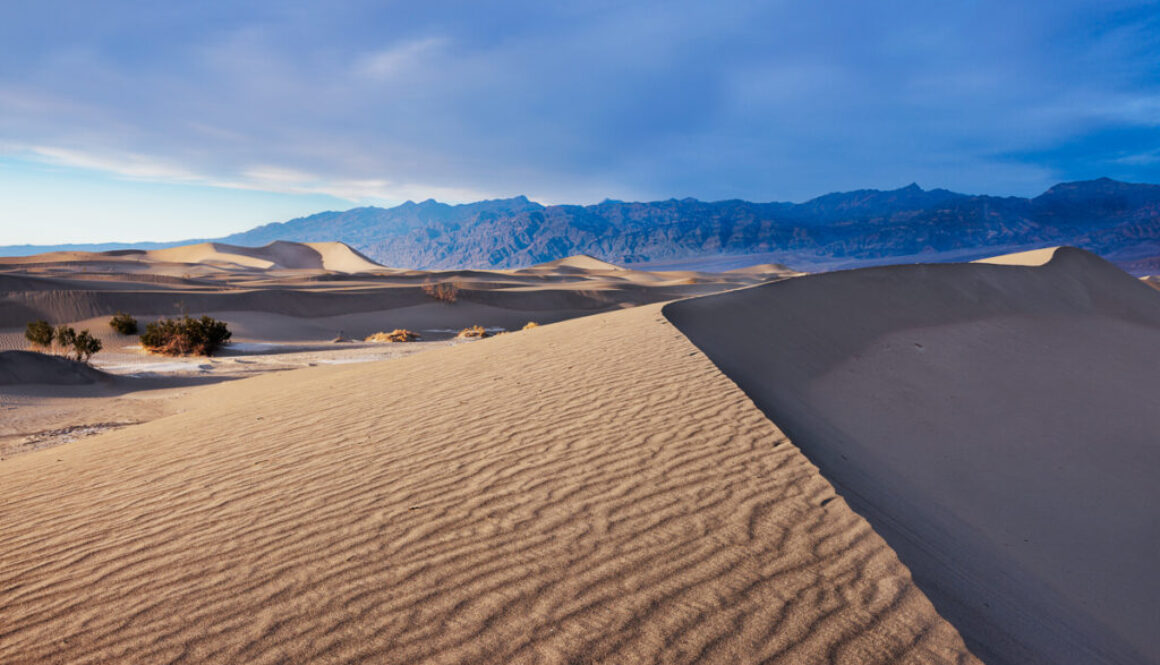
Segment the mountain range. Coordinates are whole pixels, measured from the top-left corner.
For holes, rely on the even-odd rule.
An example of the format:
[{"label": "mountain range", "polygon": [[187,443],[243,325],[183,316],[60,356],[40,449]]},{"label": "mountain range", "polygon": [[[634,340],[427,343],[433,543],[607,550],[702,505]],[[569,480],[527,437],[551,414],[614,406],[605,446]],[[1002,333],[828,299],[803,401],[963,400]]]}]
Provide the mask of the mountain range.
[{"label": "mountain range", "polygon": [[[891,191],[866,190],[829,194],[801,203],[756,203],[739,200],[707,202],[689,198],[642,203],[609,200],[593,205],[542,205],[523,197],[450,205],[434,201],[408,202],[393,208],[365,207],[320,213],[260,227],[214,240],[239,245],[262,245],[279,240],[306,242],[342,241],[384,265],[413,268],[518,267],[584,253],[618,264],[652,263],[654,267],[692,267],[724,261],[733,267],[749,263],[775,261],[811,271],[901,261],[967,260],[990,254],[1051,245],[1073,245],[1096,252],[1136,274],[1160,273],[1160,186],[1103,179],[1059,184],[1033,198],[961,194],[942,189],[925,190],[915,184]],[[63,249],[154,248],[192,242],[158,243],[0,247],[0,254],[22,254]]]}]

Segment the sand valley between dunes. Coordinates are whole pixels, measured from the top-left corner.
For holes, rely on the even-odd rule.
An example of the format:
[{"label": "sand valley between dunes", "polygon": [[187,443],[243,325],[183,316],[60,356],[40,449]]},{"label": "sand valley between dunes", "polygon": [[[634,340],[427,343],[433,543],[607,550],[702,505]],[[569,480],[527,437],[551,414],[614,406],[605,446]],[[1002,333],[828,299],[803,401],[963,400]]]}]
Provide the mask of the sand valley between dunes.
[{"label": "sand valley between dunes", "polygon": [[377,363],[309,368],[202,388],[195,409],[144,424],[0,462],[0,663],[629,663],[974,663],[955,630],[938,615],[891,550],[748,399],[663,317],[654,304]]}]

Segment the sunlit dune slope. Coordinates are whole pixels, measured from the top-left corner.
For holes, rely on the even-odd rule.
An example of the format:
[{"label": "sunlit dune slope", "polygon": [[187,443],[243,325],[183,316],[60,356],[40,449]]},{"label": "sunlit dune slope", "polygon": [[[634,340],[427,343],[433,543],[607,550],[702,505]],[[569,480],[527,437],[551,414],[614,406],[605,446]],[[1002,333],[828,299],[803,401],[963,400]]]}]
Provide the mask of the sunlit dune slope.
[{"label": "sunlit dune slope", "polygon": [[351,273],[373,271],[382,267],[343,243],[337,242],[313,243],[300,243],[277,241],[262,247],[247,247],[218,243],[206,243],[176,247],[145,252],[146,257],[153,261],[191,264],[202,263],[234,264],[238,266],[266,270],[275,268],[297,270],[307,269]]},{"label": "sunlit dune slope", "polygon": [[140,426],[0,462],[0,663],[201,663],[911,663],[974,662],[954,630],[937,615],[888,547],[745,396],[661,316],[656,305],[566,322],[377,364],[308,369],[220,385],[200,392],[193,411]]},{"label": "sunlit dune slope", "polygon": [[1002,265],[1040,266],[1049,262],[1060,247],[1048,247],[1045,248],[1000,255],[976,260],[974,263],[980,263]]}]

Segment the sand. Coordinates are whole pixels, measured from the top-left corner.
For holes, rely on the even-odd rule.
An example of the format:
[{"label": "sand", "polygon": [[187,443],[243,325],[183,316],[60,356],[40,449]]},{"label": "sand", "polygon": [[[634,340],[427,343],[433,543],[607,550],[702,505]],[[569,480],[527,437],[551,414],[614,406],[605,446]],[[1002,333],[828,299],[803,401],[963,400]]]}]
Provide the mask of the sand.
[{"label": "sand", "polygon": [[[24,324],[39,317],[54,324],[87,322],[124,311],[144,321],[164,316],[214,314],[228,323],[246,324],[246,335],[256,340],[304,341],[333,339],[341,329],[354,338],[396,328],[461,328],[472,326],[518,328],[530,320],[547,323],[592,313],[720,291],[793,275],[789,270],[764,270],[745,274],[656,273],[628,270],[588,257],[572,257],[518,271],[409,271],[378,266],[342,243],[273,243],[259,249],[212,243],[148,251],[78,252],[0,259],[0,349],[20,347]],[[423,288],[435,284],[453,285],[458,289],[456,303],[441,303]]]},{"label": "sand", "polygon": [[[1156,573],[1160,543],[1160,407],[1160,294],[1092,254],[1063,247],[1042,267],[975,264],[893,266],[811,276],[668,305],[664,313],[787,433],[894,548],[941,613],[957,627],[972,650],[989,663],[1160,663],[1160,577]],[[1025,255],[1002,263],[1028,262]]]},{"label": "sand", "polygon": [[84,385],[113,380],[112,377],[89,366],[61,356],[32,351],[0,351],[0,386],[32,384],[63,386],[68,385]]},{"label": "sand", "polygon": [[981,263],[997,265],[1008,265],[1039,266],[1044,265],[1053,259],[1059,247],[1048,247],[1020,252],[1005,254],[976,260],[972,263]]},{"label": "sand", "polygon": [[200,263],[216,263],[263,270],[274,268],[296,270],[322,270],[344,273],[372,272],[383,267],[341,242],[312,243],[300,243],[277,241],[260,248],[243,247],[221,243],[205,243],[143,252],[144,259],[157,262],[195,264]]},{"label": "sand", "polygon": [[[573,257],[519,271],[464,270],[429,272],[380,267],[341,243],[273,243],[262,248],[210,243],[152,251],[65,252],[0,260],[0,351],[28,349],[23,328],[35,318],[93,332],[105,347],[93,359],[94,366],[126,380],[100,389],[69,389],[27,376],[0,386],[0,404],[7,405],[0,426],[0,456],[9,456],[73,439],[73,431],[97,432],[109,422],[140,423],[178,412],[178,396],[201,385],[314,365],[367,362],[421,351],[448,343],[461,330],[478,324],[492,333],[523,328],[529,322],[545,324],[591,314],[779,279],[788,272],[762,269],[752,274],[650,273],[624,269],[587,257]],[[228,323],[234,342],[213,359],[174,359],[144,354],[135,337],[115,334],[109,327],[109,317],[121,310],[137,317],[141,328],[161,317],[205,314]],[[399,328],[413,329],[424,341],[402,348],[386,349],[374,344],[330,342],[338,338],[359,339]],[[455,303],[441,302],[427,292],[430,285],[452,285],[458,290]]]},{"label": "sand", "polygon": [[587,317],[378,363],[301,369],[203,388],[186,412],[0,462],[0,663],[217,662],[274,663],[964,663],[975,662],[952,627],[938,616],[890,549],[747,398],[651,306]]}]

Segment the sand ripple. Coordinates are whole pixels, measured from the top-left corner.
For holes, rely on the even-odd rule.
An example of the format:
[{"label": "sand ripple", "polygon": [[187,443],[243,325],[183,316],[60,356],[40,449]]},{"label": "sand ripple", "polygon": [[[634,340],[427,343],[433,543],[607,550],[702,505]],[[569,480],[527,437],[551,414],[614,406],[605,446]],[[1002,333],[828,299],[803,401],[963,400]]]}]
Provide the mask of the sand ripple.
[{"label": "sand ripple", "polygon": [[649,305],[371,365],[312,368],[208,388],[205,408],[0,463],[0,663],[204,662],[267,663],[641,663],[748,662],[811,663],[975,662],[952,627],[938,616],[889,548],[735,386]]}]

